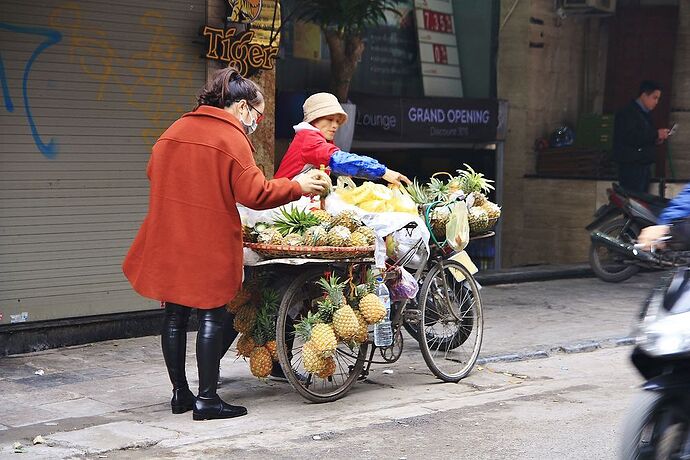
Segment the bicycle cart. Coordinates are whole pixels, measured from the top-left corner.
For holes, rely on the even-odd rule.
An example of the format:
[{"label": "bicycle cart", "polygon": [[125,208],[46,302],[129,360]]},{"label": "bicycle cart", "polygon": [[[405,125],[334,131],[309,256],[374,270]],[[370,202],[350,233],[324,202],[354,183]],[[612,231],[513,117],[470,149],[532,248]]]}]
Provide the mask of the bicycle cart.
[{"label": "bicycle cart", "polygon": [[[350,281],[351,285],[363,280],[366,271],[374,261],[371,254],[361,253],[353,257],[336,259],[324,258],[283,258],[265,260],[254,265],[270,270],[281,268],[283,280],[291,278],[284,293],[278,312],[276,333],[278,360],[288,380],[298,393],[310,401],[318,403],[335,401],[345,395],[355,382],[366,377],[372,364],[396,362],[401,355],[403,347],[402,328],[406,329],[418,342],[425,362],[435,376],[446,382],[457,382],[468,375],[476,362],[481,348],[483,329],[482,305],[479,288],[470,271],[461,263],[453,259],[454,254],[434,240],[429,247],[428,258],[413,273],[420,288],[415,299],[391,302],[391,319],[393,331],[393,343],[387,347],[374,346],[370,330],[368,340],[358,344],[339,343],[334,355],[336,370],[326,378],[307,372],[302,361],[302,347],[305,343],[295,333],[295,324],[316,309],[316,302],[323,297],[323,291],[316,281],[333,276]],[[389,280],[396,276],[397,268],[407,266],[414,256],[424,245],[421,240],[398,260],[389,261],[383,276]],[[374,360],[377,349],[381,360]]]}]

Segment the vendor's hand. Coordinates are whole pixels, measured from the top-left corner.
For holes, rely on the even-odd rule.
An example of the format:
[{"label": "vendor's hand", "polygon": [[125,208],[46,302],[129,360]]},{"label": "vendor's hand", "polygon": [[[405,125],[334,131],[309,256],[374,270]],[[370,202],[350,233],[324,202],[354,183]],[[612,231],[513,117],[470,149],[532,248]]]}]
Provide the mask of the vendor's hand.
[{"label": "vendor's hand", "polygon": [[655,249],[662,249],[666,244],[662,241],[657,241],[661,238],[669,234],[671,228],[667,225],[656,225],[644,228],[638,237],[637,242],[644,247],[641,248],[648,251],[654,246]]},{"label": "vendor's hand", "polygon": [[402,174],[396,171],[386,168],[386,173],[381,177],[388,182],[392,184],[400,186],[403,182],[409,185],[412,183],[409,178]]},{"label": "vendor's hand", "polygon": [[322,171],[314,169],[307,172],[294,179],[296,181],[300,184],[303,194],[320,194],[331,188],[331,182],[329,176]]}]

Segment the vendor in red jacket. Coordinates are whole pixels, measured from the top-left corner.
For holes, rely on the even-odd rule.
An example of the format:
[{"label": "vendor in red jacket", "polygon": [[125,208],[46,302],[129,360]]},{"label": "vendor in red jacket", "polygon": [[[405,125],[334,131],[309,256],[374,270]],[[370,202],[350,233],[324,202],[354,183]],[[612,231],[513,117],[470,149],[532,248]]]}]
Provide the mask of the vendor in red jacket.
[{"label": "vendor in red jacket", "polygon": [[343,151],[332,142],[338,128],[346,122],[348,117],[335,96],[329,93],[316,93],[306,99],[303,106],[304,116],[303,122],[293,127],[296,133],[274,177],[291,179],[303,172],[324,165],[332,172],[338,175],[345,175],[372,180],[383,179],[392,184],[401,185],[401,182],[410,183],[409,179],[401,173],[391,170],[372,158]]}]

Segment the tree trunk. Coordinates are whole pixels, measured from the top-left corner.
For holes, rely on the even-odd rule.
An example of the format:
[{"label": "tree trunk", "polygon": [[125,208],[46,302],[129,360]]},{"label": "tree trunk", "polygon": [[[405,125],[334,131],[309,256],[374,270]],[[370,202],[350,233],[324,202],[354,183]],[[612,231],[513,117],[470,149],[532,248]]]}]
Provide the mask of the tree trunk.
[{"label": "tree trunk", "polygon": [[341,102],[347,102],[350,83],[362,54],[364,50],[364,43],[361,36],[357,35],[345,35],[334,30],[323,30],[328,45],[331,57],[331,90]]}]

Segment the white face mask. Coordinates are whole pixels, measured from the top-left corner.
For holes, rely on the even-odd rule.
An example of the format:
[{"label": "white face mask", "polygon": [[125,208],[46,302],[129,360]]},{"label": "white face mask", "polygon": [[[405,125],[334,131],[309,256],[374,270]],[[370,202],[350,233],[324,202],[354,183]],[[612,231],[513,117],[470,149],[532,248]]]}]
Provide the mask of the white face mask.
[{"label": "white face mask", "polygon": [[243,119],[240,119],[246,134],[250,135],[256,131],[258,125],[257,120],[256,118],[252,117],[251,113],[251,109],[248,110],[250,116],[251,122],[251,124],[247,124]]}]

